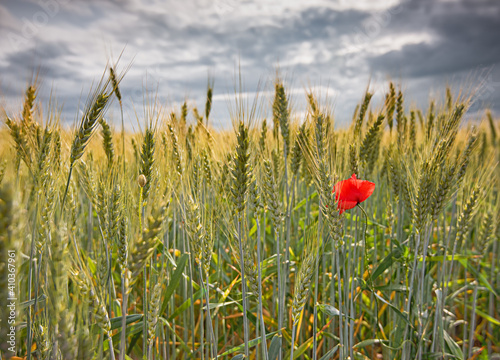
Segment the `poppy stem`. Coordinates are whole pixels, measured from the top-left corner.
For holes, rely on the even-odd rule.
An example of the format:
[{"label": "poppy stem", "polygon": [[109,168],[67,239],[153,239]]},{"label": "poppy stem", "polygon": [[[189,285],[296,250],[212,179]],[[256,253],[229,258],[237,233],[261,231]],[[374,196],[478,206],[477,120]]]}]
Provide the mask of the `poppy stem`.
[{"label": "poppy stem", "polygon": [[366,212],[360,204],[358,202],[357,207],[359,207],[365,216],[365,228],[363,234],[363,242],[365,239],[365,237],[368,223],[367,225],[367,223],[368,217]]},{"label": "poppy stem", "polygon": [[[365,216],[365,226],[363,232],[363,240],[364,248],[365,258],[366,260],[368,256],[366,246],[366,233],[368,225],[368,217],[366,212],[360,204],[358,202],[357,207],[362,211]],[[375,242],[375,237],[374,240]]]}]

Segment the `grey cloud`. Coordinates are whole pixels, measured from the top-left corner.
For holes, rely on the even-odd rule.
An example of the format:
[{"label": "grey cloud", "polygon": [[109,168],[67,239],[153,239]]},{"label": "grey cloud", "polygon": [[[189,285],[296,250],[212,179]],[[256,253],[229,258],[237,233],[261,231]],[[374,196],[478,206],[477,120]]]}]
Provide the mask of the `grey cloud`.
[{"label": "grey cloud", "polygon": [[[87,42],[92,40],[89,34],[103,33],[114,48],[125,48],[125,54],[138,55],[122,84],[123,96],[133,99],[136,105],[142,103],[142,90],[147,72],[150,85],[159,83],[160,98],[176,103],[188,96],[203,107],[208,71],[215,76],[215,94],[231,93],[240,63],[247,90],[254,91],[259,81],[271,79],[277,66],[291,79],[294,87],[302,88],[310,85],[326,84],[340,92],[336,107],[341,120],[348,120],[365,87],[369,76],[403,75],[403,80],[414,81],[410,87],[415,94],[428,93],[429,78],[462,73],[479,66],[494,65],[500,61],[500,49],[496,35],[500,30],[500,6],[493,0],[462,0],[457,3],[431,0],[404,0],[402,5],[382,14],[359,10],[341,10],[304,4],[300,10],[286,11],[273,15],[251,16],[245,14],[244,2],[221,0],[214,2],[195,1],[182,3],[132,0],[122,1],[115,0],[95,1],[72,0],[50,24],[64,31],[80,30],[80,37],[71,42],[45,38],[33,49],[3,57],[2,73],[24,75],[34,67],[25,58],[33,58],[32,52],[37,51],[48,80],[87,84],[92,79],[84,79],[82,68],[92,65],[93,69],[100,54],[76,54],[77,44],[81,50],[82,36]],[[400,49],[376,55],[355,47],[353,52],[348,51],[354,37],[375,19],[384,22],[378,31],[365,39],[369,48],[370,42],[389,37],[424,32],[429,35],[430,41],[403,45]],[[64,92],[69,114],[74,114],[74,106],[77,102],[72,91]],[[227,103],[220,101],[214,105],[214,113],[227,115]],[[229,3],[228,8],[221,12],[217,7]],[[489,91],[492,98],[498,97],[498,91]],[[301,107],[302,97],[298,96],[297,108]],[[38,0],[32,0],[31,13]],[[23,14],[17,6],[16,16]],[[9,74],[9,83],[15,82]],[[83,13],[70,9],[83,9]],[[69,60],[81,63],[64,63]],[[3,79],[2,88],[7,88]],[[494,76],[490,83],[495,85]]]},{"label": "grey cloud", "polygon": [[42,75],[55,79],[78,76],[76,74],[60,66],[61,58],[67,55],[73,54],[66,43],[57,43],[39,41],[31,48],[8,55],[5,60],[8,65],[0,66],[0,71],[10,77],[14,77],[30,73],[34,70],[38,69]]}]

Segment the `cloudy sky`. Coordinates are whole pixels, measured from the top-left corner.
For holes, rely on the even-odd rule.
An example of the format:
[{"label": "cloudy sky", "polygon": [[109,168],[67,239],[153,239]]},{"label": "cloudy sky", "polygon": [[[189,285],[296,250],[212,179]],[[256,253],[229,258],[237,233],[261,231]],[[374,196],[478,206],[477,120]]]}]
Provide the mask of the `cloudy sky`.
[{"label": "cloudy sky", "polygon": [[278,68],[284,78],[298,113],[304,110],[304,90],[312,87],[331,100],[338,124],[347,122],[368,84],[380,97],[386,89],[388,79],[393,79],[406,89],[408,102],[424,107],[431,95],[441,97],[447,84],[475,90],[473,114],[487,105],[500,115],[500,0],[335,0],[288,1],[202,0],[164,1],[158,0],[1,0],[0,9],[0,99],[9,112],[19,111],[23,92],[34,71],[39,70],[42,80],[41,98],[47,100],[53,93],[63,108],[63,118],[70,124],[74,122],[93,82],[99,80],[108,59],[116,60],[123,50],[119,66],[131,66],[121,85],[126,104],[126,118],[131,127],[137,126],[136,113],[142,113],[144,89],[152,90],[167,108],[176,107],[187,98],[191,107],[197,105],[203,109],[208,75],[216,79],[212,123],[217,128],[227,127],[229,123],[228,101],[233,97],[235,81],[240,71],[244,82],[244,89],[251,94],[260,86],[264,114],[271,100],[272,82]]}]

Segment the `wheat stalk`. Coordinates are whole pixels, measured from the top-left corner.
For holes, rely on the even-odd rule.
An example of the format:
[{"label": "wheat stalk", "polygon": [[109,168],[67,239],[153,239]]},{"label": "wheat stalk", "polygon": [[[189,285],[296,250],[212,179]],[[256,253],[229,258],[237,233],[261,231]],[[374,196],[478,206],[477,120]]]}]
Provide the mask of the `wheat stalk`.
[{"label": "wheat stalk", "polygon": [[233,167],[231,171],[232,175],[232,188],[231,186],[232,200],[238,221],[239,256],[242,281],[244,333],[245,351],[245,356],[249,357],[249,336],[247,312],[247,299],[245,273],[245,262],[242,235],[242,226],[249,182],[251,174],[249,167],[249,148],[250,144],[249,135],[249,130],[243,121],[240,120],[236,136],[237,143]]}]

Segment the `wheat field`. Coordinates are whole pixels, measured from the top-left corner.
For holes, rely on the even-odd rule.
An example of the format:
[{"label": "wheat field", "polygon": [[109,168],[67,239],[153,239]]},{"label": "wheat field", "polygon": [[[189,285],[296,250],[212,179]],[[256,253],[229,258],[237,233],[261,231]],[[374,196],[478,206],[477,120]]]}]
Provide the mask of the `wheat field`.
[{"label": "wheat field", "polygon": [[[0,261],[1,355],[7,359],[324,359],[500,359],[500,201],[499,196],[500,124],[485,108],[483,118],[465,121],[474,94],[453,96],[451,89],[422,109],[412,107],[398,84],[388,83],[381,103],[373,102],[371,91],[362,92],[350,126],[336,126],[330,102],[312,91],[303,92],[309,106],[304,117],[294,112],[286,82],[277,76],[270,101],[249,100],[236,90],[229,112],[233,130],[214,130],[210,116],[213,90],[209,83],[205,108],[200,110],[187,101],[179,108],[164,107],[156,97],[147,103],[139,119],[140,131],[129,133],[123,127],[123,116],[111,120],[106,116],[111,103],[124,106],[119,84],[124,75],[111,65],[90,93],[82,115],[71,129],[63,127],[58,111],[38,101],[39,81],[28,85],[20,113],[4,113],[0,136]],[[374,191],[344,210],[337,184],[352,177],[376,184]],[[273,118],[263,119],[262,108],[268,107]]]}]

